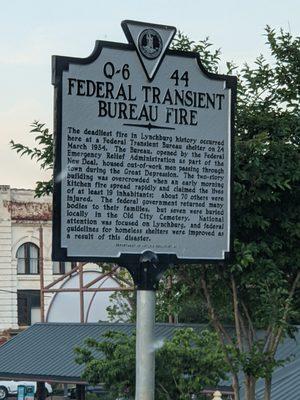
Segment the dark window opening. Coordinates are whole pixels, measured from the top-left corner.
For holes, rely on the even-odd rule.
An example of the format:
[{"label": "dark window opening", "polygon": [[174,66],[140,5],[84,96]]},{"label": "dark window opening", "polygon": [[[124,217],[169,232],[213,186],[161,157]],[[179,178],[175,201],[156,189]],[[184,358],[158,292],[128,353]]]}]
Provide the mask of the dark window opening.
[{"label": "dark window opening", "polygon": [[17,256],[17,270],[18,274],[39,274],[39,249],[35,244],[27,242],[22,245],[21,245],[17,251],[16,258]]},{"label": "dark window opening", "polygon": [[21,326],[28,326],[36,322],[40,322],[40,291],[36,290],[18,290],[17,293],[18,317],[18,324]]},{"label": "dark window opening", "polygon": [[76,265],[76,263],[74,262],[54,262],[53,265],[53,274],[59,274],[61,275],[70,272]]}]

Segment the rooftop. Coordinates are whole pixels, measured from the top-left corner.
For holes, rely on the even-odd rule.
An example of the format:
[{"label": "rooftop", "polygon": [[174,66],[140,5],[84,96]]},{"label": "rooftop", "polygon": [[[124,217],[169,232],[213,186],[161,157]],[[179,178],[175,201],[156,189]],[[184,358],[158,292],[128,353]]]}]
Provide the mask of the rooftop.
[{"label": "rooftop", "polygon": [[[0,379],[28,380],[69,383],[85,383],[81,377],[84,367],[75,363],[74,347],[83,345],[85,339],[89,337],[99,340],[104,333],[112,330],[131,334],[135,328],[135,324],[111,323],[90,323],[86,324],[74,323],[40,323],[32,326],[9,341],[0,346]],[[277,368],[273,375],[272,386],[272,400],[292,399],[296,393],[300,393],[300,327],[295,334],[295,339],[287,338],[280,344],[277,355],[277,359],[285,359],[289,358],[285,365]],[[156,340],[171,338],[176,330],[186,327],[192,327],[200,332],[206,325],[168,324],[155,324],[155,336]],[[264,381],[259,379],[256,390],[257,400],[263,400]],[[243,395],[243,386],[241,390]]]}]

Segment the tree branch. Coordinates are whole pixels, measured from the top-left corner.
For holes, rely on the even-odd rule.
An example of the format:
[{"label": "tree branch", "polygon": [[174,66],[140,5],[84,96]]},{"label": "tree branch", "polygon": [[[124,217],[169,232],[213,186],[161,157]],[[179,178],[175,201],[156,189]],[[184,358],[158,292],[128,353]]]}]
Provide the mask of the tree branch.
[{"label": "tree branch", "polygon": [[247,320],[248,324],[248,328],[249,334],[248,332],[249,343],[249,347],[252,347],[255,335],[255,329],[254,331],[253,323],[247,308],[243,300],[241,300],[241,304]]},{"label": "tree branch", "polygon": [[241,331],[240,320],[240,316],[238,302],[237,289],[235,280],[233,276],[233,274],[230,275],[233,298],[233,302],[234,314],[235,324],[237,339],[238,347],[241,353],[243,352],[243,347]]},{"label": "tree branch", "polygon": [[268,328],[265,341],[264,348],[264,352],[269,352],[270,350],[271,343],[273,342],[273,327],[270,325]]},{"label": "tree branch", "polygon": [[212,304],[211,298],[207,285],[205,278],[202,275],[201,279],[201,283],[204,294],[206,299],[207,305],[211,320],[214,326],[216,331],[222,333],[230,344],[233,345],[232,339],[231,338],[228,334],[225,329],[220,322],[217,316],[216,315],[214,308]]},{"label": "tree branch", "polygon": [[[293,297],[299,281],[300,279],[300,271],[298,271],[291,288],[286,303],[283,315],[282,322],[286,322],[287,321],[290,305],[290,303]],[[283,328],[284,327],[280,326],[277,331],[277,333],[274,338],[274,340],[271,347],[271,351],[273,355],[274,355],[278,347],[283,331]]]},{"label": "tree branch", "polygon": [[231,370],[235,383],[236,391],[236,395],[237,399],[239,398],[238,381],[238,377],[235,372],[235,368],[232,360],[225,343],[224,337],[228,338],[228,341],[233,347],[234,345],[231,338],[227,333],[222,325],[218,319],[215,313],[214,307],[213,307],[209,291],[208,290],[206,281],[203,275],[201,277],[201,283],[204,293],[206,299],[207,305],[212,323],[219,338],[220,343],[224,352],[225,359],[228,365]]},{"label": "tree branch", "polygon": [[171,398],[166,388],[160,383],[158,383],[158,385],[167,396],[168,399],[172,399]]}]

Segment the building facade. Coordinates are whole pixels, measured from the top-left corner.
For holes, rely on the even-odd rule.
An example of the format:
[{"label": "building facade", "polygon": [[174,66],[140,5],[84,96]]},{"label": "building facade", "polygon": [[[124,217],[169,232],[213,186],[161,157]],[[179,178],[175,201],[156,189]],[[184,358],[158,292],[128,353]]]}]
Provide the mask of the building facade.
[{"label": "building facade", "polygon": [[[41,321],[41,286],[45,288],[55,280],[61,278],[53,289],[66,288],[79,288],[79,275],[73,272],[65,277],[63,275],[79,264],[66,262],[52,262],[51,258],[52,236],[52,197],[48,196],[36,198],[33,190],[11,188],[10,186],[0,185],[0,343],[10,337],[14,332]],[[82,267],[83,279],[86,284],[103,275],[103,280],[95,282],[92,287],[102,291],[96,294],[91,292],[83,294],[84,322],[108,321],[107,308],[110,304],[110,292],[106,288],[118,289],[120,285],[115,276],[116,272],[110,277],[106,276],[100,265],[86,262]],[[80,296],[78,292],[56,293],[46,291],[43,297],[45,322],[80,322]],[[43,286],[41,278],[41,271],[43,271]],[[55,301],[51,302],[55,295]]]},{"label": "building facade", "polygon": [[[0,332],[11,329],[18,329],[40,321],[40,273],[41,263],[43,263],[45,285],[51,283],[57,276],[55,272],[59,272],[59,264],[53,265],[51,258],[51,223],[52,217],[51,198],[46,196],[40,199],[34,197],[34,190],[16,189],[1,185],[0,190]],[[50,303],[51,293],[45,297],[45,307]]]}]

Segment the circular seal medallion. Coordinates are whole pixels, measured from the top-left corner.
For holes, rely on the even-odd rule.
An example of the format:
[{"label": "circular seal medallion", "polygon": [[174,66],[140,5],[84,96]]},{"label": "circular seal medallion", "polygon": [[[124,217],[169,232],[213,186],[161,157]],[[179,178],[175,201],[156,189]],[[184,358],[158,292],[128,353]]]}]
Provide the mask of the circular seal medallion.
[{"label": "circular seal medallion", "polygon": [[138,43],[139,49],[144,56],[149,59],[153,59],[157,58],[160,54],[162,50],[162,41],[161,37],[158,32],[153,29],[144,29],[140,34],[138,39]]}]

